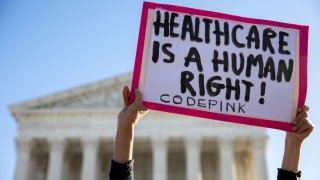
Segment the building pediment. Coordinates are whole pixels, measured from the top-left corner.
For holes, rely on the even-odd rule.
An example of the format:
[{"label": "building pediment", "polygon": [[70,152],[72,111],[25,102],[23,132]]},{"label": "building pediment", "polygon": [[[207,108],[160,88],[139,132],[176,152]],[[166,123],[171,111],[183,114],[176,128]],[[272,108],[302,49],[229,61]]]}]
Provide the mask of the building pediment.
[{"label": "building pediment", "polygon": [[26,111],[49,110],[69,110],[86,109],[90,110],[97,109],[117,109],[121,108],[122,104],[122,95],[121,91],[124,85],[130,86],[131,82],[132,73],[128,73],[122,75],[89,84],[57,93],[20,103],[9,106],[12,112]]},{"label": "building pediment", "polygon": [[[122,98],[122,88],[126,85],[131,86],[132,73],[128,73],[122,75],[74,88],[35,99],[12,105],[10,109],[12,113],[18,121],[22,120],[49,119],[53,120],[58,119],[96,119],[103,118],[101,119],[115,118],[117,114],[123,105]],[[162,119],[158,122],[163,125],[158,125],[166,127],[171,126],[175,129],[183,129],[190,126],[196,126],[200,128],[217,127],[221,128],[225,127],[228,129],[232,127],[239,128],[249,128],[249,126],[242,126],[230,123],[226,124],[222,122],[218,121],[199,120],[198,118],[190,117],[167,113],[157,112],[159,111],[152,111],[149,115],[152,120],[149,127],[147,121],[144,122],[148,127],[145,129],[152,129],[152,127],[159,127],[152,124],[158,119]],[[176,119],[184,119],[182,125],[180,120],[176,121]],[[254,127],[249,129],[254,130]],[[258,131],[261,129],[255,129]]]}]

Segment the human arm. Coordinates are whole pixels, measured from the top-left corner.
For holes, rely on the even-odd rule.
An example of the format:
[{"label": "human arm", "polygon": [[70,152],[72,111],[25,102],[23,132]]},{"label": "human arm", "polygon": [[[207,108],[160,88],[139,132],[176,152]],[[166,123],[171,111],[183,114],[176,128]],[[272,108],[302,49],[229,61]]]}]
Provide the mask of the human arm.
[{"label": "human arm", "polygon": [[293,124],[293,128],[291,132],[286,133],[284,154],[281,168],[278,172],[278,180],[284,179],[284,176],[289,177],[293,177],[290,179],[299,179],[300,175],[299,168],[299,164],[301,152],[301,147],[304,140],[310,135],[314,128],[313,124],[308,117],[308,114],[309,108],[305,105],[298,108],[298,113],[296,117],[293,121],[292,124]]},{"label": "human arm", "polygon": [[123,89],[122,94],[123,98],[124,106],[118,115],[117,130],[115,141],[114,153],[110,173],[110,179],[118,179],[116,180],[125,179],[131,179],[133,175],[133,163],[132,159],[134,134],[134,129],[137,124],[142,117],[148,113],[148,109],[142,105],[142,93],[138,90],[135,91],[135,101],[129,106],[130,92],[129,88],[126,85]]}]

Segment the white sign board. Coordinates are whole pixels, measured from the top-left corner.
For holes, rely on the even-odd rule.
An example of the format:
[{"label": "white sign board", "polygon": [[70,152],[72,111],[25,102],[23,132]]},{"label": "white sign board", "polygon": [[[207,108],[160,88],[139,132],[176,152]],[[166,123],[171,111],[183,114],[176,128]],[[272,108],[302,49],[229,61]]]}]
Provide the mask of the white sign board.
[{"label": "white sign board", "polygon": [[286,130],[291,130],[291,120],[295,117],[297,106],[304,104],[306,92],[306,77],[307,43],[308,27],[270,21],[253,19],[175,6],[151,3],[144,3],[136,61],[132,85],[133,89],[138,88],[142,91],[144,104],[147,108],[168,112],[212,119]]}]

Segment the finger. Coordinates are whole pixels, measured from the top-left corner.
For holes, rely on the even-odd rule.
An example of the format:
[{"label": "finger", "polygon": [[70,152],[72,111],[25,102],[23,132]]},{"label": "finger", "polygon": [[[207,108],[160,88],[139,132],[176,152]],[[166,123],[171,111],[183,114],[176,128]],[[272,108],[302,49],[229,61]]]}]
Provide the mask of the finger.
[{"label": "finger", "polygon": [[300,135],[303,137],[308,137],[311,133],[313,130],[314,126],[308,126],[308,128]]},{"label": "finger", "polygon": [[303,114],[299,114],[301,115],[296,117],[297,122],[293,128],[293,132],[294,130],[295,132],[299,130],[304,124],[305,123],[307,122],[307,113],[301,113]]},{"label": "finger", "polygon": [[304,133],[306,130],[311,129],[312,126],[308,121],[306,122],[302,125],[300,129],[297,130],[297,133],[300,134]]},{"label": "finger", "polygon": [[299,123],[300,120],[304,118],[308,117],[307,111],[302,111],[304,112],[299,113],[296,117],[292,123],[295,125],[298,123]]},{"label": "finger", "polygon": [[308,106],[304,105],[300,106],[302,107],[299,107],[297,111],[299,112],[297,113],[300,113],[304,111],[308,112],[310,108]]},{"label": "finger", "polygon": [[130,90],[129,90],[128,86],[124,86],[122,93],[123,97],[123,102],[125,107],[127,107],[129,103]]}]

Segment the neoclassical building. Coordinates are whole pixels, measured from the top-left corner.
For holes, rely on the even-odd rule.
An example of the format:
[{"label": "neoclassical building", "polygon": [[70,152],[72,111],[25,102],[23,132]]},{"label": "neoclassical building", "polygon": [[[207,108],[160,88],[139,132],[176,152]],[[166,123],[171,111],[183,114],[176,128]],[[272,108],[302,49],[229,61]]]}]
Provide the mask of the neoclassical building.
[{"label": "neoclassical building", "polygon": [[[130,85],[131,79],[131,73],[79,87],[36,99],[17,104],[11,106],[11,111],[19,126],[16,141],[17,158],[15,174],[15,180],[107,180],[113,152],[113,147],[117,121],[117,114],[121,108],[122,104],[121,90],[124,85]],[[135,170],[135,180],[142,180],[268,180],[265,151],[267,138],[264,128],[260,128],[191,117],[151,111],[136,127],[134,148]]]}]

